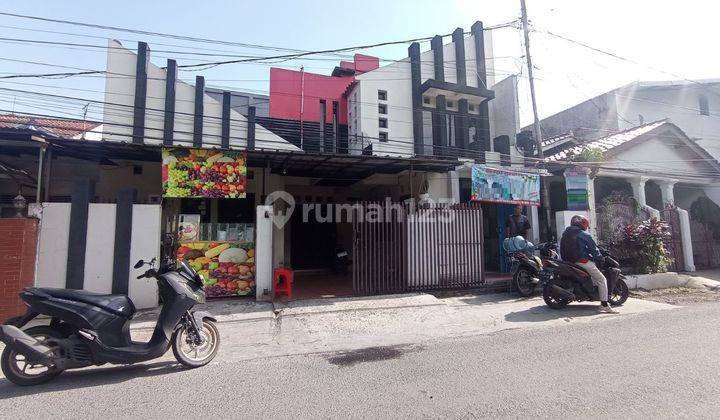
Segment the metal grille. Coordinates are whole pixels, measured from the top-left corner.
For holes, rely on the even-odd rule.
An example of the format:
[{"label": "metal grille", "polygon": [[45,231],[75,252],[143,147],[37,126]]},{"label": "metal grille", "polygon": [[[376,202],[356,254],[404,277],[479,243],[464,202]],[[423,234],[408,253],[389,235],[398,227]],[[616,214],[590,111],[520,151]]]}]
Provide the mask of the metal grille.
[{"label": "metal grille", "polygon": [[720,246],[715,239],[715,232],[711,227],[695,220],[690,220],[693,253],[693,257],[696,268],[703,269],[715,268],[720,267]]},{"label": "metal grille", "polygon": [[354,246],[353,285],[355,293],[362,294],[396,293],[411,291],[473,287],[483,284],[483,252],[482,211],[479,205],[449,205],[437,204],[415,207],[398,203],[364,203],[355,205],[353,223],[355,237]]}]

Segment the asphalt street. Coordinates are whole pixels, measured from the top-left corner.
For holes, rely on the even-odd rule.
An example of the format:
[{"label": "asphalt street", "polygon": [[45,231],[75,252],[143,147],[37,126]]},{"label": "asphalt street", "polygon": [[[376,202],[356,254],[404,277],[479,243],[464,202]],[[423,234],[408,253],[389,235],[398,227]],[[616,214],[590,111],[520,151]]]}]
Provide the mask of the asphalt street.
[{"label": "asphalt street", "polygon": [[260,418],[477,417],[579,417],[624,418],[717,417],[720,412],[720,303],[707,303],[682,308],[595,318],[587,322],[502,330],[481,335],[433,340],[422,343],[360,349],[349,351],[252,358],[248,360],[223,357],[222,351],[214,363],[196,370],[182,370],[169,360],[130,367],[103,367],[65,373],[52,383],[32,388],[18,388],[0,378],[0,410],[5,418],[130,418],[134,417],[157,418],[173,416],[223,418]]}]

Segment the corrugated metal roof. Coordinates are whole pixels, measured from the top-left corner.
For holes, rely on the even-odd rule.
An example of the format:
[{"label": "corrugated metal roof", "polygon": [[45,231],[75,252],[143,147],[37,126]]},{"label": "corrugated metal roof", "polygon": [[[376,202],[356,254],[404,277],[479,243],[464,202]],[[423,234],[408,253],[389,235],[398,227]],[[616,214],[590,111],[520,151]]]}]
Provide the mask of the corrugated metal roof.
[{"label": "corrugated metal roof", "polygon": [[587,148],[598,148],[605,152],[630,141],[640,136],[649,132],[662,125],[667,123],[666,119],[657,121],[642,125],[620,132],[603,137],[596,140],[566,149],[546,158],[549,161],[555,161],[566,160],[580,153]]}]

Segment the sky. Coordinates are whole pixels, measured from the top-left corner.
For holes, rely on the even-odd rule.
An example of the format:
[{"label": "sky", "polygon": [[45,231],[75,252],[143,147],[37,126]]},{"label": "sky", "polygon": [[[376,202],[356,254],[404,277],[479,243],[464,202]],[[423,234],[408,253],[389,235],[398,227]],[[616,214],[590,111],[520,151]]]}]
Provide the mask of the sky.
[{"label": "sky", "polygon": [[[517,19],[520,14],[520,0],[416,0],[333,2],[312,0],[294,1],[245,1],[196,0],[103,2],[80,0],[68,1],[0,1],[0,11],[241,43],[306,50],[321,50],[448,34],[458,27],[468,29],[478,19],[487,27]],[[540,118],[545,117],[614,88],[638,80],[656,80],[720,78],[720,55],[715,52],[716,20],[720,7],[713,2],[692,0],[682,2],[607,0],[603,2],[526,0],[532,28],[531,49]],[[180,65],[227,58],[186,56],[162,51],[188,51],[225,54],[274,55],[276,51],[195,42],[0,16],[0,75],[105,69],[106,52],[100,48],[47,46],[15,42],[11,39],[29,39],[106,46],[108,37],[118,39],[134,50],[138,39],[150,43],[151,60],[162,67],[167,58],[177,58]],[[7,89],[33,91],[103,101],[104,76],[95,76],[58,79],[32,78],[0,80],[0,113],[14,111],[82,118],[86,102],[45,98]],[[514,73],[520,76],[521,125],[530,124],[532,116],[521,31],[512,27],[493,30],[496,82]],[[205,75],[207,86],[267,93],[270,64],[232,64],[201,71],[180,71],[180,78],[194,82],[195,75]],[[274,65],[328,75],[342,57],[325,55],[315,60],[294,60]],[[407,56],[406,44],[356,51],[388,59],[401,59]],[[544,31],[549,31],[639,63],[631,63],[555,38]],[[101,105],[91,104],[87,110],[87,119],[101,119]],[[32,61],[37,64],[21,63],[10,60]],[[429,50],[429,43],[423,43],[422,50]]]}]

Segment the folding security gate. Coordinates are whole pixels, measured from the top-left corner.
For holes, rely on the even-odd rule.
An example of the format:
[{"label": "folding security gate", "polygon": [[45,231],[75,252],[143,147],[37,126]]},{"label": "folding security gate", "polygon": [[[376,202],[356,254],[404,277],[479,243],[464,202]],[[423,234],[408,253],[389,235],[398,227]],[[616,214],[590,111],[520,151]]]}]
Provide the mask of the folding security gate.
[{"label": "folding security gate", "polygon": [[414,206],[400,203],[377,203],[363,202],[355,205],[353,211],[354,244],[353,249],[353,287],[356,294],[376,294],[438,289],[462,288],[478,286],[484,284],[482,210],[480,206],[475,204],[446,205],[438,204]]}]

